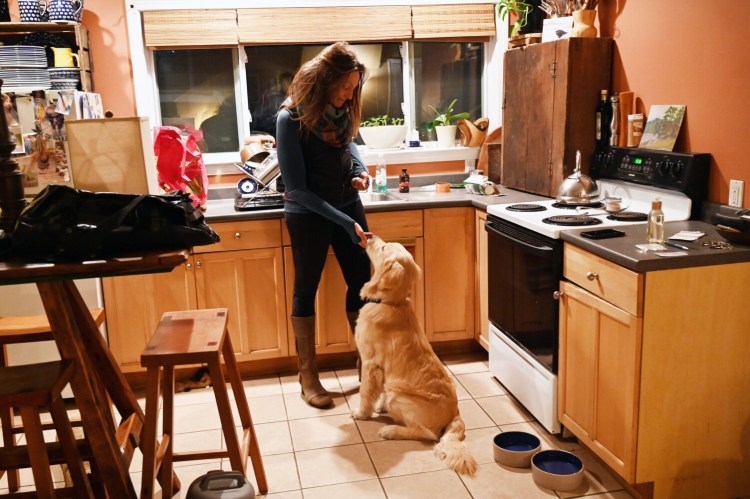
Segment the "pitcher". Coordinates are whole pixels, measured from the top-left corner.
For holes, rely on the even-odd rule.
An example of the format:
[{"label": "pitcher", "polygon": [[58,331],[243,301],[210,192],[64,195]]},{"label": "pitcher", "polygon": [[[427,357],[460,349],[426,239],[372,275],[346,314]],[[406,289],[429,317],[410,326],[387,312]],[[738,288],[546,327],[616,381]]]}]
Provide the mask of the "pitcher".
[{"label": "pitcher", "polygon": [[48,4],[49,18],[50,22],[69,23],[75,23],[79,22],[81,12],[83,8],[83,0],[49,0]]},{"label": "pitcher", "polygon": [[57,47],[51,47],[54,55],[54,67],[79,67],[79,59],[77,54],[73,53],[71,48]]}]

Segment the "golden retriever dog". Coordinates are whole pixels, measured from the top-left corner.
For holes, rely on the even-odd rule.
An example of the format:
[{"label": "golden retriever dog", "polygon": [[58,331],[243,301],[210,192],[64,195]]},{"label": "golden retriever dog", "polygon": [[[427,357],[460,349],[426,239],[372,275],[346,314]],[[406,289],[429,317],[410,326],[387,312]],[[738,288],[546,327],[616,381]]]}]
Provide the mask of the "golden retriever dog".
[{"label": "golden retriever dog", "polygon": [[450,376],[432,349],[417,319],[410,295],[413,284],[419,279],[421,271],[408,251],[400,243],[387,243],[374,235],[368,242],[367,252],[374,268],[373,278],[362,287],[361,298],[367,302],[361,310],[356,326],[355,337],[361,361],[360,408],[352,413],[355,419],[369,419],[374,411],[387,413],[396,424],[384,426],[379,432],[380,437],[386,439],[407,439],[436,441],[435,454],[457,473],[474,476],[478,464],[463,443],[465,426],[459,414],[456,391]]}]

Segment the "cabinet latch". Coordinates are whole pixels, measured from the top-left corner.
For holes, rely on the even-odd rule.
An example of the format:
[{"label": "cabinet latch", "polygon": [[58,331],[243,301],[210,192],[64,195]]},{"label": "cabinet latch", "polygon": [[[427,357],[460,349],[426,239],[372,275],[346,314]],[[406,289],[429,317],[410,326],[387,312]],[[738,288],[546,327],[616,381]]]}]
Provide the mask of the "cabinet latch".
[{"label": "cabinet latch", "polygon": [[552,77],[552,78],[556,78],[557,62],[556,60],[553,60],[551,64],[549,65],[550,73]]},{"label": "cabinet latch", "polygon": [[553,174],[553,161],[550,159],[548,162],[548,177],[551,178],[552,178]]}]

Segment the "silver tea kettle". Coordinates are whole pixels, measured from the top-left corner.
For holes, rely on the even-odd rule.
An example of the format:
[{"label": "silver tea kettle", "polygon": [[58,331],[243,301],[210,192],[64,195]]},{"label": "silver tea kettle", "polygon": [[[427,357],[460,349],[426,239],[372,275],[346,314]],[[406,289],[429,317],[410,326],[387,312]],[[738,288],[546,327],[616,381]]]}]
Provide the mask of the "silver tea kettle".
[{"label": "silver tea kettle", "polygon": [[576,151],[576,162],[574,172],[561,183],[558,189],[556,200],[561,203],[570,204],[586,204],[595,200],[599,195],[599,189],[595,180],[585,174],[581,173],[581,155],[580,151]]}]

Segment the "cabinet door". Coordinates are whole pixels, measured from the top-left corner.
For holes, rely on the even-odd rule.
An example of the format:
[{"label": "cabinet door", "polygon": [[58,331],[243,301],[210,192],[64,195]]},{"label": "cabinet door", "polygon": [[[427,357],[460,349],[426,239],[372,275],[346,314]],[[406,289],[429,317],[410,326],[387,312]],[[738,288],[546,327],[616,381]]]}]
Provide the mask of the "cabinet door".
[{"label": "cabinet door", "polygon": [[642,331],[641,319],[631,315],[571,283],[561,282],[560,330],[559,411],[560,421],[585,444],[620,475],[631,483],[635,481],[635,462]]},{"label": "cabinet door", "polygon": [[487,233],[485,229],[485,224],[487,217],[487,213],[481,210],[476,210],[475,227],[475,235],[476,247],[475,251],[476,265],[475,292],[475,339],[489,352],[488,286]]},{"label": "cabinet door", "polygon": [[279,247],[247,250],[206,253],[195,256],[196,284],[199,308],[229,308],[228,327],[238,361],[244,361],[288,356],[285,293],[282,249]]},{"label": "cabinet door", "polygon": [[474,338],[474,296],[475,276],[474,253],[474,208],[439,208],[424,211],[425,264],[424,262],[426,332],[429,341],[442,341]]},{"label": "cabinet door", "polygon": [[140,356],[163,314],[169,311],[191,310],[197,308],[193,256],[187,262],[168,273],[146,274],[102,279],[104,300],[106,312],[107,335],[111,351],[124,372],[141,371]]}]

